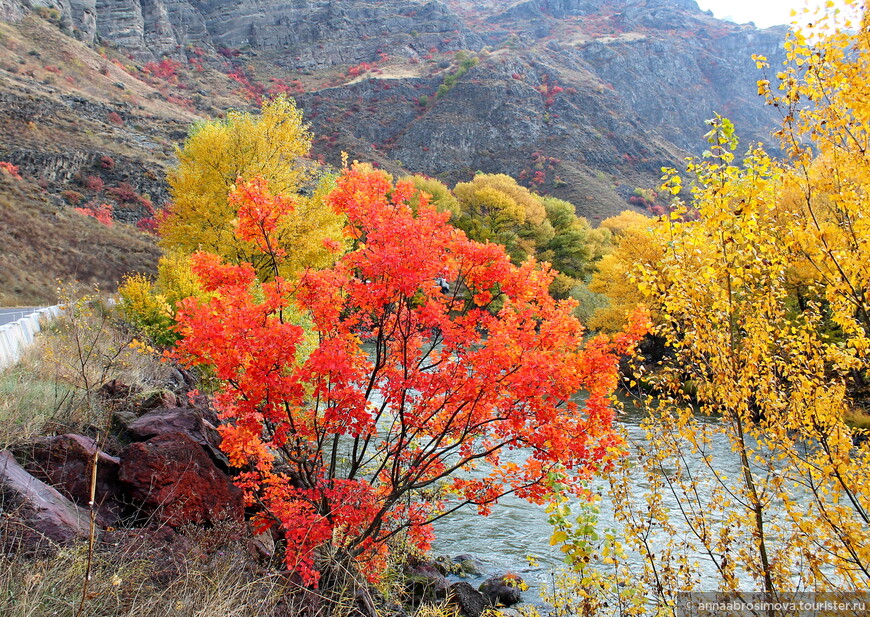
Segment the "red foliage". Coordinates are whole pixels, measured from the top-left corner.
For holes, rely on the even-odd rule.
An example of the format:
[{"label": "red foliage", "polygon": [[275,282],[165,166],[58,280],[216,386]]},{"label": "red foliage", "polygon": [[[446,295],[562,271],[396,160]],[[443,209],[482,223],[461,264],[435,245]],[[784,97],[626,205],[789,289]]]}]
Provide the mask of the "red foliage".
[{"label": "red foliage", "polygon": [[137,201],[139,197],[134,187],[127,182],[121,182],[115,187],[106,188],[106,193],[118,200],[125,203],[133,203]]},{"label": "red foliage", "polygon": [[0,161],[0,170],[8,174],[17,180],[21,180],[22,176],[20,175],[18,167],[8,162]]},{"label": "red foliage", "polygon": [[123,118],[116,112],[113,111],[108,113],[107,118],[109,122],[118,126],[123,126],[124,122]]},{"label": "red foliage", "polygon": [[96,176],[92,175],[85,178],[83,182],[84,187],[90,191],[99,192],[103,191],[104,187],[104,182],[101,177]]},{"label": "red foliage", "polygon": [[292,80],[288,85],[284,79],[271,78],[268,93],[271,96],[275,96],[279,94],[295,95],[300,94],[304,94],[305,89],[301,81],[297,79]]},{"label": "red foliage", "polygon": [[114,159],[111,156],[105,155],[101,156],[98,163],[100,167],[106,170],[110,170],[114,169],[115,165]]},{"label": "red foliage", "polygon": [[364,62],[358,65],[350,67],[347,71],[347,75],[351,77],[356,77],[369,71],[372,70],[373,66],[374,65]]},{"label": "red foliage", "polygon": [[146,217],[141,219],[136,223],[136,227],[141,230],[154,235],[158,234],[159,225],[156,219],[152,216],[153,217]]},{"label": "red foliage", "polygon": [[266,94],[266,90],[263,85],[258,83],[248,76],[243,69],[239,67],[235,67],[228,71],[227,76],[234,80],[242,86],[241,93],[249,100],[257,104],[261,104],[264,94]]},{"label": "red foliage", "polygon": [[181,66],[181,62],[167,58],[165,58],[159,62],[150,62],[145,64],[143,68],[144,72],[158,78],[168,81],[176,81],[178,77],[177,71]]},{"label": "red foliage", "polygon": [[274,242],[279,220],[283,214],[291,212],[294,208],[292,201],[285,197],[268,195],[267,181],[260,175],[249,181],[239,180],[238,185],[229,193],[229,203],[236,208],[238,213],[235,234],[241,240],[256,244],[261,251],[281,257],[287,253]]},{"label": "red foliage", "polygon": [[[632,330],[609,341],[601,336],[584,343],[582,327],[572,315],[573,301],[556,301],[547,293],[554,273],[530,261],[514,267],[500,245],[475,243],[447,223],[448,214],[436,212],[408,181],[393,186],[385,173],[357,167],[345,171],[327,201],[349,221],[345,232],[356,244],[329,269],[305,272],[292,286],[279,278],[257,285],[251,265],[225,265],[215,255],[199,253],[191,259],[205,290],[219,292],[203,304],[192,297],[179,303],[177,357],[190,364],[210,365],[221,387],[214,401],[222,416],[222,446],[233,466],[245,470],[237,478],[249,505],[266,508],[256,519],[263,528],[279,520],[286,539],[286,565],[315,586],[314,549],[329,542],[342,559],[366,559],[366,572],[373,578],[380,576],[388,538],[404,530],[416,546],[426,548],[432,535],[428,524],[435,513],[473,503],[484,514],[501,495],[511,492],[537,503],[546,499],[548,474],[558,470],[582,493],[580,480],[601,467],[621,441],[613,429],[608,397],[617,383],[617,355],[631,347],[646,327],[642,317],[633,321]],[[239,187],[232,198],[239,208],[239,233],[266,247],[276,209],[286,206],[255,181]],[[318,346],[305,357],[298,353],[304,330],[284,319],[287,306],[310,315]],[[525,448],[526,462],[503,461],[500,454],[514,448]],[[580,405],[571,398],[580,388],[588,394]],[[501,307],[496,313],[487,309],[497,296]],[[440,280],[451,282],[451,292],[442,291]],[[464,473],[485,462],[476,475]]]},{"label": "red foliage", "polygon": [[90,202],[83,207],[78,207],[74,208],[77,212],[94,218],[104,225],[109,227],[113,226],[114,221],[112,217],[113,209],[111,204],[98,204],[95,202]]}]

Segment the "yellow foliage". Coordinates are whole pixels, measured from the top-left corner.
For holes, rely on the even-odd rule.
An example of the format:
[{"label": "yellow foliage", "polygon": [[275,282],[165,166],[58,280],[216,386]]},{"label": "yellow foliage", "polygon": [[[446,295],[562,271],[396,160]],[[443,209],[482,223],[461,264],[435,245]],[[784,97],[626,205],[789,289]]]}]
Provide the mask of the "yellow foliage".
[{"label": "yellow foliage", "polygon": [[188,255],[175,251],[168,253],[161,257],[158,263],[158,277],[153,285],[147,278],[139,274],[130,276],[125,279],[118,290],[121,301],[121,307],[127,319],[134,328],[144,335],[154,344],[165,347],[173,345],[178,337],[173,329],[176,305],[179,301],[188,297],[195,297],[204,302],[210,296],[203,291],[191,268]]},{"label": "yellow foliage", "polygon": [[453,189],[463,211],[489,217],[503,218],[505,224],[521,225],[526,224],[533,226],[542,224],[546,217],[546,210],[540,197],[520,185],[511,177],[503,174],[477,174],[471,182],[457,184]]},{"label": "yellow foliage", "polygon": [[[593,329],[614,332],[621,330],[627,322],[628,315],[639,305],[645,304],[643,294],[638,288],[635,278],[636,268],[640,266],[654,267],[663,255],[662,247],[651,231],[654,220],[631,211],[626,211],[619,215],[605,220],[601,224],[605,229],[612,230],[615,246],[612,252],[601,258],[588,286],[590,291],[606,296],[609,302],[608,306],[597,309],[589,320],[588,326]],[[653,322],[657,321],[657,315],[652,313]]]},{"label": "yellow foliage", "polygon": [[177,338],[170,328],[174,325],[174,311],[164,295],[156,292],[151,283],[145,276],[137,274],[126,278],[120,286],[118,290],[121,302],[121,307],[127,319],[136,330],[147,336],[149,340],[159,345],[172,345]]},{"label": "yellow foliage", "polygon": [[599,229],[607,230],[613,235],[618,235],[630,228],[648,228],[651,224],[651,219],[647,216],[632,210],[625,210],[619,214],[603,220],[599,225]]},{"label": "yellow foliage", "polygon": [[[854,431],[843,421],[851,404],[849,393],[862,385],[868,368],[867,290],[870,280],[866,252],[870,231],[857,200],[870,185],[870,167],[849,151],[840,156],[828,151],[816,160],[795,145],[788,161],[773,161],[759,148],[751,149],[740,166],[733,161],[737,142],[731,122],[717,117],[708,136],[710,148],[703,159],[690,161],[693,204],[699,219],[686,222],[676,215],[658,220],[655,231],[662,253],[656,263],[641,265],[637,286],[661,317],[657,330],[672,350],[646,425],[649,444],[639,459],[651,489],[646,513],[618,497],[631,490],[625,479],[616,483],[621,519],[633,530],[630,541],[643,552],[652,520],[661,528],[670,515],[659,507],[661,491],[677,496],[686,524],[695,531],[690,550],[715,557],[723,589],[740,589],[747,578],[767,593],[819,587],[858,590],[870,589],[870,545],[866,533],[870,509],[870,446],[853,446]],[[686,539],[669,539],[666,549],[646,555],[659,572],[678,571]],[[730,478],[709,452],[712,443],[730,443],[738,471]],[[685,465],[688,453],[705,458],[713,473],[700,491],[698,476]],[[845,134],[826,134],[827,146],[854,147]],[[866,127],[848,123],[836,129],[861,135]],[[795,138],[797,127],[786,121],[784,135]],[[652,477],[671,468],[665,485]],[[663,594],[665,599],[680,582],[676,577]],[[811,118],[826,117],[830,111],[813,110]],[[849,117],[850,109],[839,109],[839,115]],[[816,136],[828,129],[816,125]]]},{"label": "yellow foliage", "polygon": [[450,212],[452,218],[458,217],[460,213],[460,208],[459,203],[446,184],[434,178],[428,177],[421,175],[414,175],[400,179],[404,181],[411,181],[418,190],[429,195],[430,201],[436,208],[440,212]]},{"label": "yellow foliage", "polygon": [[189,256],[178,251],[170,251],[163,255],[158,262],[158,274],[156,288],[165,299],[174,314],[174,308],[179,301],[188,297],[196,297],[204,301],[207,297],[202,290],[201,286],[190,265]]},{"label": "yellow foliage", "polygon": [[342,242],[343,219],[324,204],[323,197],[331,186],[331,178],[322,179],[312,197],[300,195],[299,188],[310,178],[299,159],[309,151],[311,137],[302,121],[302,113],[291,99],[280,96],[264,104],[259,115],[231,110],[223,120],[205,121],[194,126],[184,145],[178,152],[179,165],[167,175],[173,201],[160,228],[162,247],[190,254],[198,250],[213,252],[234,263],[249,262],[264,276],[268,275],[265,265],[266,259],[256,245],[238,239],[235,235],[236,212],[227,199],[237,180],[250,180],[258,175],[265,179],[270,193],[290,197],[294,207],[281,218],[277,235],[281,246],[290,255],[280,274],[290,278],[306,266],[318,267],[331,263],[332,253],[322,245],[327,238]]}]

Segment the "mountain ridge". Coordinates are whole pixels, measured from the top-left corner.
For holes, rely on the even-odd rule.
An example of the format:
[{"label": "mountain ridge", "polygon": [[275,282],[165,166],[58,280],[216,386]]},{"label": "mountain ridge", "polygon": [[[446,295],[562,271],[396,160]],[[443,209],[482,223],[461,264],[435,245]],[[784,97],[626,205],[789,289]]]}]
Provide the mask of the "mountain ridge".
[{"label": "mountain ridge", "polygon": [[[450,183],[469,180],[477,171],[511,174],[533,190],[572,201],[579,213],[595,222],[638,204],[637,191],[657,188],[662,166],[681,166],[683,157],[703,150],[704,121],[716,112],[731,118],[746,141],[768,141],[778,119],[757,95],[754,52],[770,57],[772,67],[783,60],[786,28],[759,29],[717,20],[691,0],[521,0],[516,2],[311,0],[0,0],[0,41],[5,59],[0,64],[0,159],[16,165],[41,186],[57,209],[71,206],[69,191],[114,204],[116,217],[134,224],[151,216],[145,202],[159,209],[168,199],[164,175],[191,121],[219,116],[231,108],[255,111],[263,98],[283,91],[296,98],[315,137],[311,158],[339,166],[343,151],[355,160],[370,161],[395,174],[423,173]],[[85,186],[94,175],[115,193],[92,191]],[[105,156],[113,160],[111,170],[102,165]],[[121,184],[126,199],[115,198]]]}]

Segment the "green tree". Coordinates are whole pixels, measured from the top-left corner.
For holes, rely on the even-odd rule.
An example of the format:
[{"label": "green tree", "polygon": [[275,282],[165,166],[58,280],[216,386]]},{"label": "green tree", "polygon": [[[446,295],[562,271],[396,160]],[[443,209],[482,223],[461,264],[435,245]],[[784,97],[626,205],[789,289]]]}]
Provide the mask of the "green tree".
[{"label": "green tree", "polygon": [[550,241],[556,233],[547,218],[546,208],[541,198],[526,188],[521,186],[511,177],[503,174],[485,174],[479,173],[469,182],[456,184],[454,194],[459,202],[461,213],[455,224],[466,232],[470,238],[482,242],[490,241],[503,245],[514,263],[520,263],[535,252],[536,247]]},{"label": "green tree", "polygon": [[428,194],[430,198],[430,203],[440,212],[450,212],[452,220],[460,215],[460,208],[459,203],[447,185],[437,179],[422,175],[417,174],[400,179],[400,181],[410,181],[418,191]]}]

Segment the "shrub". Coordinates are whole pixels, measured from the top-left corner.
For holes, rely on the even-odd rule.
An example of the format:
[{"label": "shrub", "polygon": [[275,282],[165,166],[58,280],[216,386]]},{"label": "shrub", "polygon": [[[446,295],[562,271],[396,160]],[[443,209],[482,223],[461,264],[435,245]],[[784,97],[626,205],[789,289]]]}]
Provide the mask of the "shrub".
[{"label": "shrub", "polygon": [[167,301],[164,295],[155,292],[151,283],[144,275],[136,274],[126,278],[118,290],[121,301],[121,308],[126,318],[136,331],[144,335],[152,344],[163,347],[173,346],[178,339],[178,335],[174,330],[174,311]]},{"label": "shrub", "polygon": [[117,185],[118,186],[107,188],[105,192],[116,199],[124,203],[135,203],[139,198],[139,197],[134,187],[129,182],[122,182]]},{"label": "shrub", "polygon": [[19,172],[19,168],[11,163],[3,161],[0,161],[0,172],[7,174],[13,178],[19,180],[23,179],[22,178]]},{"label": "shrub", "polygon": [[76,206],[81,203],[84,198],[83,194],[79,192],[74,190],[69,189],[61,192],[61,195],[65,201],[71,205]]},{"label": "shrub", "polygon": [[84,178],[83,185],[87,190],[95,192],[102,192],[104,189],[104,181],[98,176],[91,175]]},{"label": "shrub", "polygon": [[[339,565],[351,569],[361,561],[369,578],[380,578],[390,538],[403,537],[421,550],[429,546],[431,522],[445,511],[473,503],[482,514],[499,498],[511,492],[538,504],[547,501],[552,474],[563,474],[574,493],[585,494],[582,481],[610,456],[619,440],[613,432],[609,396],[617,381],[617,354],[631,348],[645,326],[637,319],[632,330],[611,342],[599,337],[586,344],[570,303],[556,302],[547,292],[554,273],[530,260],[514,267],[500,246],[473,242],[447,224],[447,215],[426,204],[409,181],[393,185],[387,174],[358,165],[345,172],[328,198],[330,205],[348,217],[347,233],[359,242],[356,249],[340,257],[333,267],[307,272],[292,286],[279,278],[260,284],[251,265],[226,265],[215,255],[200,253],[192,258],[194,270],[214,297],[208,301],[184,300],[179,307],[179,358],[214,371],[220,387],[216,398],[224,421],[222,446],[232,465],[244,470],[238,479],[250,502],[263,508],[254,520],[263,528],[279,523],[286,537],[286,564],[307,584],[316,584],[315,552],[330,549]],[[239,211],[237,233],[271,247],[275,214],[261,185],[245,195]],[[310,315],[317,347],[300,354],[305,330],[286,317],[292,310]],[[498,460],[501,452],[525,446],[533,453],[520,464]],[[582,387],[589,395],[580,406],[569,399]],[[488,311],[497,301],[499,314]]]},{"label": "shrub", "polygon": [[109,227],[113,226],[113,208],[111,204],[104,203],[100,204],[96,202],[90,202],[83,207],[76,207],[75,210],[80,213],[94,218],[104,225]]}]

